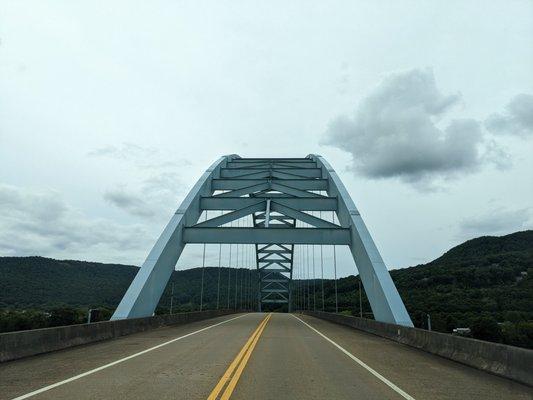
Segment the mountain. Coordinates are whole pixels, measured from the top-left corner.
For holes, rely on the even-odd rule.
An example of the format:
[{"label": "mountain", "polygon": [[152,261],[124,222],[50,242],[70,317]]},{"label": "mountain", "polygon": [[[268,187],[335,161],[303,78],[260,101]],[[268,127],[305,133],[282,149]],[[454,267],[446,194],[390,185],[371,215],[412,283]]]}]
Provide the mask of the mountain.
[{"label": "mountain", "polygon": [[[49,310],[60,307],[91,308],[103,307],[112,309],[116,307],[139,269],[138,267],[118,264],[107,264],[70,260],[57,260],[41,257],[0,257],[0,308]],[[186,310],[194,309],[199,304],[202,275],[202,268],[191,268],[184,271],[174,271],[158,306],[164,310],[169,307],[172,285],[174,285],[174,300],[177,309]],[[220,271],[221,275],[220,298],[227,306],[228,294],[228,274],[231,287],[231,305],[235,300],[235,284],[236,274],[239,282],[237,300],[240,301],[241,289],[239,285],[255,281],[255,272],[241,268],[226,268],[222,267]],[[206,267],[204,271],[204,302],[212,307],[216,306],[218,275],[218,268]],[[244,274],[245,280],[241,282]]]},{"label": "mountain", "polygon": [[[455,327],[473,327],[478,322],[487,325],[488,336],[497,331],[496,337],[485,338],[533,348],[533,231],[523,231],[500,237],[485,236],[470,240],[451,249],[431,263],[391,271],[391,275],[416,326],[427,327],[427,313],[431,316],[432,329],[449,333]],[[23,321],[40,314],[38,325],[46,321],[41,312],[69,307],[78,310],[78,318],[84,315],[88,308],[105,308],[107,317],[118,303],[138,270],[135,266],[66,260],[56,260],[40,257],[0,257],[0,319],[0,330],[20,329],[20,325],[34,327],[34,323],[18,322],[14,316]],[[201,267],[174,272],[159,305],[158,312],[169,312],[172,283],[174,287],[174,311],[198,309],[202,276]],[[244,288],[242,298],[243,304],[252,304],[252,288],[256,280],[255,272],[249,270],[221,268],[219,299],[221,306],[235,306],[235,276],[238,280],[237,303],[241,303],[241,284]],[[339,311],[359,315],[358,275],[337,279]],[[322,281],[294,281],[294,295],[300,304],[308,304],[313,308],[322,309]],[[204,308],[215,308],[217,299],[218,268],[205,268],[204,273]],[[324,310],[335,311],[335,281],[324,280]],[[365,316],[371,317],[370,307],[363,290],[361,308]],[[308,302],[301,298],[308,288],[311,295]],[[8,318],[9,324],[1,323]]]}]

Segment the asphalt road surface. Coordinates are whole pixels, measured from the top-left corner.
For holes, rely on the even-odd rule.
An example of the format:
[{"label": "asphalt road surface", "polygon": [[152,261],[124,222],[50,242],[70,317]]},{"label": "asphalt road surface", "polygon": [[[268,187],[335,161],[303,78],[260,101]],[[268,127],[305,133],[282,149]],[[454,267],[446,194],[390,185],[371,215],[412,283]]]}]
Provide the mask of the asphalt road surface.
[{"label": "asphalt road surface", "polygon": [[27,398],[38,399],[277,399],[533,399],[532,388],[375,336],[311,317],[298,315],[253,313],[226,316],[179,326],[162,328],[116,339],[0,364],[0,399]]}]

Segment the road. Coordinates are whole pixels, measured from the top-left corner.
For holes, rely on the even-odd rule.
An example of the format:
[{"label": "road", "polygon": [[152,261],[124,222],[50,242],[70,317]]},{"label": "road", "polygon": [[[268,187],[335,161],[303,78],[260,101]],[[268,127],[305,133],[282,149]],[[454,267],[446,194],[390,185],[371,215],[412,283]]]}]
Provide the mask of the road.
[{"label": "road", "polygon": [[372,335],[308,316],[281,314],[252,313],[226,316],[179,326],[162,328],[116,339],[0,364],[0,398],[65,399],[206,399],[210,398],[255,399],[513,399],[533,399],[532,388]]}]

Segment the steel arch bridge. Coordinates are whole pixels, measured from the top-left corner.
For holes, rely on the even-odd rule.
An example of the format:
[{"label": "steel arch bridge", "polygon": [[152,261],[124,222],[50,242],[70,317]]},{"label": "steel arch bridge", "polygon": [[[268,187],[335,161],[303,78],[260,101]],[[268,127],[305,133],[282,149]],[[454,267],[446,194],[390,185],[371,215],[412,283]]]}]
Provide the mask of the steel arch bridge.
[{"label": "steel arch bridge", "polygon": [[[237,155],[228,155],[220,158],[210,166],[188,194],[161,234],[121,301],[112,318],[119,319],[152,316],[186,243],[254,244],[256,252],[256,266],[258,274],[258,310],[266,303],[286,303],[291,310],[291,286],[295,245],[348,245],[357,267],[375,319],[384,322],[407,326],[414,326],[379,252],[354,203],[340,179],[327,161],[319,155],[309,155],[304,158],[242,158]],[[228,223],[252,215],[253,227],[227,227]],[[338,224],[310,214],[317,211],[332,212],[336,215]],[[198,222],[202,212],[220,210],[220,215]]]}]

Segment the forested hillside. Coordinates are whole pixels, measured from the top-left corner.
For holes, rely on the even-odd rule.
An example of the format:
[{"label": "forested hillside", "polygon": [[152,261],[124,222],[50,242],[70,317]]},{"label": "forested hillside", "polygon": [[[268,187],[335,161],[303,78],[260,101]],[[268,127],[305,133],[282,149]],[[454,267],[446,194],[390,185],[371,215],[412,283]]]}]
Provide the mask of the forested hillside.
[{"label": "forested hillside", "polygon": [[[427,264],[390,271],[416,327],[427,327],[427,314],[431,315],[432,329],[448,332],[457,327],[471,327],[476,337],[524,346],[533,347],[533,231],[524,231],[500,237],[482,237],[471,240],[453,248],[437,259]],[[138,269],[132,266],[66,260],[62,261],[39,257],[2,257],[0,261],[0,326],[1,330],[27,329],[52,324],[80,322],[85,316],[88,308],[102,308],[102,318],[108,317],[123,295]],[[207,308],[216,308],[218,275],[221,275],[219,297],[220,307],[251,304],[252,298],[251,286],[256,280],[254,273],[248,270],[206,268],[204,272],[204,300]],[[174,311],[198,310],[202,271],[199,267],[173,273],[171,280],[174,284]],[[339,310],[359,315],[358,276],[351,276],[337,281]],[[322,310],[322,281],[295,281],[295,296],[299,295],[300,302]],[[326,311],[335,311],[334,281],[327,280],[323,282]],[[169,312],[171,285],[169,283],[159,305],[158,312]],[[371,317],[371,311],[363,291],[361,307],[365,317]],[[301,294],[306,293],[309,286],[310,300],[301,301]],[[235,292],[235,280],[238,284]]]},{"label": "forested hillside", "polygon": [[[474,327],[482,332],[478,332],[477,336],[484,339],[499,341],[517,345],[533,347],[533,231],[524,231],[500,237],[482,237],[471,240],[453,248],[437,259],[427,264],[391,271],[391,275],[416,326],[427,327],[427,314],[430,313],[433,329],[444,332],[450,332],[457,327]],[[358,291],[358,278],[352,276],[338,280],[339,307],[342,311],[348,309],[355,315],[359,314]],[[334,282],[325,282],[326,306],[331,311],[334,306]],[[363,293],[363,312],[369,312],[370,308]]]}]

